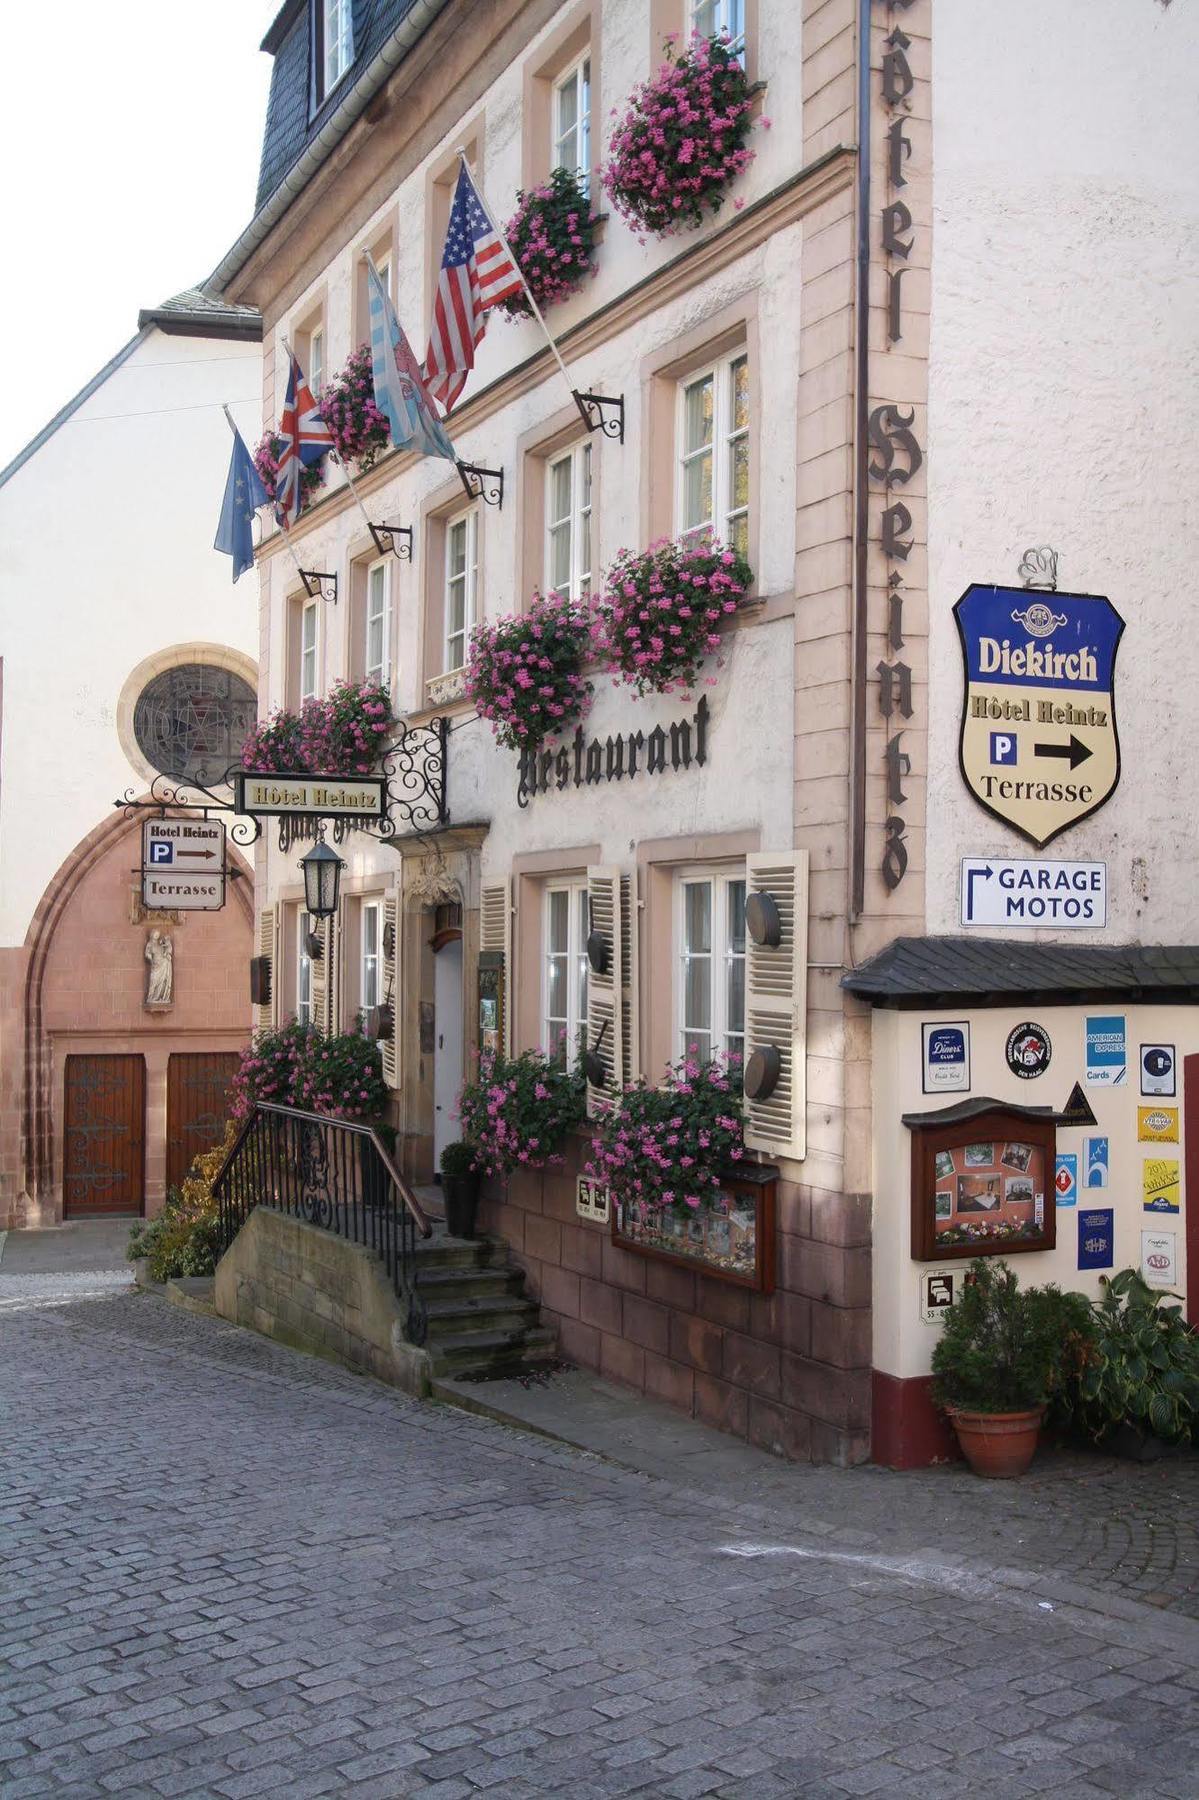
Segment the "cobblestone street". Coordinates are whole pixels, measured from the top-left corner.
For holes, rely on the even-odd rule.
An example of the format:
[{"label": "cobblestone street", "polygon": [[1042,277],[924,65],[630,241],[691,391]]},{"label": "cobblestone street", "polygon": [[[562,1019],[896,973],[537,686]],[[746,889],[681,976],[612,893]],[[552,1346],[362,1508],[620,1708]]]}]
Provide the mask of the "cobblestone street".
[{"label": "cobblestone street", "polygon": [[454,1410],[426,1405],[149,1296],[124,1293],[0,1315],[0,1399],[5,1447],[0,1522],[6,1600],[0,1625],[0,1793],[22,1795],[439,1795],[702,1796],[1027,1794],[1199,1795],[1199,1635],[1183,1591],[1193,1578],[1194,1460],[1147,1472],[1104,1462],[1000,1490],[951,1471],[916,1477],[783,1469],[794,1497],[701,1493]]}]

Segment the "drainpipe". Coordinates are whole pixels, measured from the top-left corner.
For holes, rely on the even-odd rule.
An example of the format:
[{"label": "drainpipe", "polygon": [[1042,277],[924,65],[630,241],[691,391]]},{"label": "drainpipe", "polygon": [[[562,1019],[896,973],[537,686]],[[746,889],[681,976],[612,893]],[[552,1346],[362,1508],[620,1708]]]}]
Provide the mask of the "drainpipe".
[{"label": "drainpipe", "polygon": [[866,812],[867,663],[868,596],[867,579],[869,500],[867,423],[869,388],[869,329],[871,114],[871,0],[859,0],[857,35],[857,245],[855,323],[855,428],[853,609],[851,638],[850,865],[849,923],[856,924],[864,911]]},{"label": "drainpipe", "polygon": [[204,284],[203,291],[220,295],[287,211],[316,172],[348,132],[430,24],[444,9],[450,0],[416,0],[411,9],[327,120]]}]

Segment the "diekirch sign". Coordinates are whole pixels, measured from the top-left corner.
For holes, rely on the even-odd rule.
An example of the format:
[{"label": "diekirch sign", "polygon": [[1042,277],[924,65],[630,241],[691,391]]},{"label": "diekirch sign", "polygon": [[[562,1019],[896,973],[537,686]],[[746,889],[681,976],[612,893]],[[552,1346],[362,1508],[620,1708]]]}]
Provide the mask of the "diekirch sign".
[{"label": "diekirch sign", "polygon": [[973,584],[954,607],[965,663],[965,688],[959,749],[961,770],[968,788],[982,807],[1040,848],[1099,809],[1112,796],[1120,778],[1120,753],[1114,706],[1114,662],[1125,623],[1106,597]]}]

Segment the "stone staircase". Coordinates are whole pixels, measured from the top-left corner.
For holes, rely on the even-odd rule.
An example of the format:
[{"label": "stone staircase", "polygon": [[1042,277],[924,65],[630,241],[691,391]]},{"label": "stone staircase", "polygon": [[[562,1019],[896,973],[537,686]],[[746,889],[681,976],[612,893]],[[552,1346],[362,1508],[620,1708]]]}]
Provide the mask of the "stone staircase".
[{"label": "stone staircase", "polygon": [[[525,1273],[510,1262],[508,1245],[504,1239],[482,1235],[470,1241],[449,1237],[442,1220],[435,1218],[433,1236],[417,1244],[418,1282],[428,1313],[427,1349],[432,1379],[511,1375],[554,1359],[555,1335],[540,1324],[539,1307],[524,1291]],[[439,1189],[420,1189],[417,1193],[431,1215],[440,1207]]]}]

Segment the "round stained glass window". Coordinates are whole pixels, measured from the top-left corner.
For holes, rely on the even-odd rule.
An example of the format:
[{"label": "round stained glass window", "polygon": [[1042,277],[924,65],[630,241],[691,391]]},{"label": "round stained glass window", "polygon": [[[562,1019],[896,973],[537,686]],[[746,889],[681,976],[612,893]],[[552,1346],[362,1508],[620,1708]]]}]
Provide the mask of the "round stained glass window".
[{"label": "round stained glass window", "polygon": [[243,742],[257,721],[257,697],[253,688],[239,675],[211,664],[189,663],[172,668],[153,677],[140,694],[134,707],[133,728],[136,741],[147,762],[159,772],[178,781],[191,781],[209,785],[221,781],[230,766],[239,763]]}]

